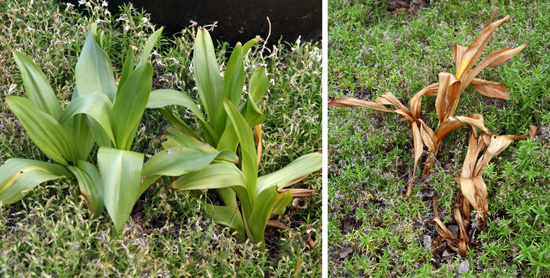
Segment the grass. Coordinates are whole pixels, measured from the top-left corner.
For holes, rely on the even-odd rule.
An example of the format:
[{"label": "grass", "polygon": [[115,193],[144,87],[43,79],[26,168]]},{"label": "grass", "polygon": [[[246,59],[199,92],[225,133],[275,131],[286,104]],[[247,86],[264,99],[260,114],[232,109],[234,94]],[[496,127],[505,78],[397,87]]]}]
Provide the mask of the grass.
[{"label": "grass", "polygon": [[[509,101],[486,98],[468,87],[462,97],[455,115],[484,114],[486,126],[496,134],[527,135],[530,123],[540,128],[535,139],[514,143],[487,167],[483,176],[489,191],[489,210],[487,226],[476,233],[476,243],[465,258],[454,256],[432,256],[428,243],[437,236],[434,225],[428,221],[434,216],[429,192],[438,193],[440,218],[448,225],[453,223],[453,209],[457,187],[452,177],[459,176],[466,151],[468,128],[464,127],[450,133],[442,143],[436,165],[427,179],[416,179],[411,198],[404,196],[413,168],[412,133],[399,116],[366,109],[332,108],[329,112],[329,276],[420,277],[454,277],[457,273],[467,277],[489,277],[550,276],[550,233],[544,228],[550,224],[550,198],[548,194],[550,179],[550,58],[548,47],[550,22],[547,17],[550,5],[544,1],[514,2],[503,1],[477,2],[436,1],[414,15],[404,13],[392,14],[386,11],[387,1],[362,1],[330,0],[329,5],[329,97],[354,97],[371,101],[388,90],[405,104],[419,90],[437,81],[438,72],[455,72],[452,60],[453,44],[470,45],[495,9],[499,10],[498,20],[509,13],[511,20],[496,30],[483,56],[497,49],[528,44],[517,56],[500,66],[484,70],[479,78],[505,83],[511,96]],[[428,97],[423,100],[423,117],[433,128],[436,124],[435,99]]]},{"label": "grass", "polygon": [[[321,197],[319,192],[310,199],[306,209],[288,208],[286,213],[276,219],[291,228],[284,231],[270,231],[267,253],[260,253],[253,244],[236,242],[229,230],[215,224],[203,214],[203,206],[207,198],[218,198],[215,194],[203,192],[178,192],[170,188],[171,179],[163,178],[140,198],[121,237],[111,238],[112,225],[106,213],[97,219],[90,219],[84,200],[79,195],[79,190],[68,181],[42,184],[18,203],[0,208],[0,277],[26,277],[37,276],[60,277],[120,276],[143,277],[234,277],[294,276],[319,277],[321,272]],[[3,99],[6,95],[24,95],[21,77],[10,52],[17,49],[29,56],[44,72],[63,103],[67,104],[74,88],[74,68],[88,29],[92,22],[98,22],[100,29],[105,31],[104,47],[113,61],[114,68],[120,68],[127,47],[143,48],[146,38],[157,28],[151,24],[147,13],[126,6],[116,15],[117,7],[101,7],[102,1],[89,1],[88,16],[82,16],[73,6],[42,0],[10,0],[0,6],[0,62],[2,102],[0,106],[0,164],[12,157],[47,159],[27,137],[21,125],[10,112]],[[296,44],[280,43],[272,47],[255,47],[245,62],[247,70],[265,64],[273,84],[261,107],[268,116],[263,128],[264,138],[261,174],[272,172],[304,154],[321,149],[320,49],[309,43]],[[194,26],[173,37],[162,37],[151,59],[155,70],[153,89],[174,88],[195,95],[193,78],[190,67]],[[137,149],[150,155],[161,149],[160,143],[167,121],[155,111],[147,111],[134,143]],[[321,190],[321,174],[317,173],[304,181],[304,187]],[[220,61],[230,52],[230,46],[220,41],[217,54]],[[318,242],[314,249],[308,245],[308,231]],[[193,124],[194,120],[184,111],[179,112]]]}]

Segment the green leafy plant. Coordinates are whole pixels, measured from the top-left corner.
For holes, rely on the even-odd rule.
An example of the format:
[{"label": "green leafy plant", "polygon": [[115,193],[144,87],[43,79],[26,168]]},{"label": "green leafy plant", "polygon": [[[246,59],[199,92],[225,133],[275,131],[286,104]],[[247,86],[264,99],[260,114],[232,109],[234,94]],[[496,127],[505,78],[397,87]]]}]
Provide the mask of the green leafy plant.
[{"label": "green leafy plant", "polygon": [[[201,110],[189,95],[175,90],[160,90],[152,93],[147,107],[158,109],[175,126],[167,131],[167,141],[162,144],[165,149],[184,148],[191,142],[203,140],[218,151],[238,152],[240,145],[240,168],[236,167],[234,161],[220,159],[198,171],[183,175],[171,185],[178,190],[206,189],[217,189],[225,206],[208,205],[207,210],[217,223],[231,227],[242,238],[249,238],[252,242],[261,244],[261,248],[265,249],[264,232],[271,214],[281,214],[292,201],[293,196],[311,194],[312,190],[302,189],[286,189],[291,185],[299,181],[307,175],[321,168],[321,155],[317,153],[304,155],[280,170],[258,178],[259,163],[261,155],[261,125],[266,118],[256,104],[266,93],[270,84],[267,77],[265,68],[259,67],[253,73],[248,82],[248,94],[243,94],[246,76],[244,69],[244,57],[253,45],[257,44],[260,39],[254,39],[244,44],[237,43],[227,63],[222,79],[216,59],[212,40],[207,30],[199,28],[195,39],[193,63],[196,85],[201,105],[204,109],[206,116],[202,114]],[[186,107],[198,118],[203,129],[203,139],[165,106],[178,105]]]},{"label": "green leafy plant", "polygon": [[[10,96],[6,98],[9,107],[21,122],[28,135],[41,151],[57,164],[26,159],[11,158],[0,169],[0,204],[9,204],[19,201],[31,189],[43,182],[64,177],[76,177],[83,197],[94,216],[100,215],[106,208],[114,224],[116,232],[120,232],[128,218],[135,203],[148,186],[163,174],[180,175],[205,166],[214,160],[221,153],[198,147],[198,142],[189,144],[194,150],[176,149],[156,154],[163,159],[153,157],[144,164],[144,154],[130,150],[151,92],[153,71],[152,65],[147,60],[162,30],[155,32],[148,40],[140,60],[135,66],[134,51],[130,48],[126,56],[118,84],[115,80],[110,59],[101,47],[103,34],[97,31],[95,23],[89,32],[76,66],[75,75],[76,84],[71,103],[62,109],[56,96],[45,77],[36,64],[20,52],[14,51],[14,57],[20,69],[27,97]],[[95,144],[99,146],[97,153],[97,167],[88,161]],[[231,160],[231,153],[225,152],[221,157]],[[149,176],[142,179],[142,170]],[[193,158],[193,163],[184,163]],[[189,155],[180,155],[184,152]]]}]

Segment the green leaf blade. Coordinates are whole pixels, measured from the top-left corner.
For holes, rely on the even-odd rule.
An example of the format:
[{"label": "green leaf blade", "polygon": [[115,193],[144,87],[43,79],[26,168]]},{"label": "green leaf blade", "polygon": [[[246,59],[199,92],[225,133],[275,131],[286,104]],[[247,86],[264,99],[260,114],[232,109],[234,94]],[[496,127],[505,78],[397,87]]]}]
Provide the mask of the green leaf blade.
[{"label": "green leaf blade", "polygon": [[176,90],[166,89],[159,89],[151,92],[150,96],[147,103],[147,108],[161,108],[172,105],[179,105],[184,107],[188,109],[196,115],[200,120],[204,122],[205,118],[199,108],[196,104],[191,97],[184,93]]},{"label": "green leaf blade", "polygon": [[75,71],[76,86],[78,89],[79,96],[88,95],[97,92],[104,94],[113,102],[115,99],[117,88],[112,68],[112,64],[108,56],[96,41],[97,37],[97,25],[93,24],[88,34],[77,63]]},{"label": "green leaf blade", "polygon": [[220,206],[211,205],[207,204],[205,208],[206,210],[206,214],[211,217],[214,222],[231,228],[233,230],[237,231],[239,237],[243,238],[247,237],[246,236],[243,220],[242,222],[242,217],[239,211],[236,207]]},{"label": "green leaf blade", "polygon": [[232,102],[234,106],[238,107],[243,91],[244,84],[245,80],[245,76],[243,62],[243,55],[241,55],[242,49],[242,45],[239,41],[235,47],[228,61],[227,65],[225,69],[223,83],[223,98],[228,99]]},{"label": "green leaf blade", "polygon": [[115,137],[117,149],[129,150],[134,139],[134,137],[146,107],[151,90],[152,84],[153,69],[151,64],[147,63],[139,67],[131,73],[128,79],[120,89],[112,109],[111,116],[111,123]]},{"label": "green leaf blade", "polygon": [[254,73],[249,82],[249,93],[252,98],[253,102],[258,102],[265,94],[269,88],[271,84],[268,79],[266,73],[266,69],[263,67],[259,67],[261,68],[256,69]]},{"label": "green leaf blade", "polygon": [[255,144],[250,127],[242,115],[237,110],[229,100],[224,100],[224,107],[231,121],[233,129],[234,128],[240,143],[241,147],[242,171],[246,178],[247,190],[253,205],[254,203],[254,196],[256,189],[258,167]]},{"label": "green leaf blade", "polygon": [[251,214],[247,216],[247,224],[250,230],[254,243],[261,243],[261,250],[265,249],[265,243],[264,236],[265,228],[269,219],[274,212],[281,213],[292,201],[292,193],[288,192],[278,193],[275,187],[271,187],[262,191],[257,198]]},{"label": "green leaf blade", "polygon": [[9,107],[22,124],[31,140],[51,159],[64,165],[69,165],[69,162],[77,162],[78,152],[76,148],[72,134],[61,126],[52,116],[35,108],[28,99],[20,97],[11,96],[6,98]]},{"label": "green leaf blade", "polygon": [[75,116],[81,114],[87,115],[95,123],[89,123],[96,140],[100,146],[105,146],[109,147],[116,142],[115,140],[111,125],[111,115],[112,105],[108,97],[102,94],[94,93],[93,94],[81,96],[73,100],[63,111],[59,120],[60,124],[66,125],[69,120]]},{"label": "green leaf blade", "polygon": [[200,28],[197,33],[195,41],[193,59],[193,68],[195,75],[195,81],[201,102],[205,109],[208,119],[215,131],[219,134],[221,134],[224,128],[225,121],[221,122],[217,115],[221,113],[223,96],[222,93],[222,81],[216,60],[213,43],[211,38],[207,30]]},{"label": "green leaf blade", "polygon": [[164,27],[161,27],[161,28],[152,34],[148,39],[145,46],[140,60],[137,66],[138,67],[142,65],[148,61],[154,47],[162,33]]},{"label": "green leaf blade", "polygon": [[99,217],[105,209],[103,198],[103,187],[101,177],[97,168],[93,165],[83,160],[79,160],[76,167],[74,166],[68,166],[68,168],[74,175],[77,178],[80,190],[82,194],[85,199],[89,209],[92,213],[94,217]]},{"label": "green leaf blade", "polygon": [[5,164],[0,169],[0,205],[7,205],[17,202],[25,196],[29,190],[44,182],[65,177],[71,177],[72,175],[62,166],[45,162],[27,159],[12,158],[7,160]]},{"label": "green leaf blade", "polygon": [[26,95],[33,105],[37,108],[53,117],[54,119],[58,119],[61,113],[61,110],[58,99],[50,85],[47,78],[34,62],[26,56],[18,51],[14,51],[13,54],[15,60],[20,70]]},{"label": "green leaf blade", "polygon": [[103,186],[104,203],[118,233],[120,233],[132,210],[135,203],[139,197],[139,195],[144,154],[134,152],[103,147],[100,147],[98,154],[98,166]]},{"label": "green leaf blade", "polygon": [[256,190],[256,195],[259,195],[262,190],[271,187],[275,187],[279,190],[283,189],[288,184],[294,180],[321,169],[322,165],[322,155],[319,153],[309,153],[311,154],[304,155],[300,157],[281,169],[269,174],[262,176],[258,178],[258,184]]}]

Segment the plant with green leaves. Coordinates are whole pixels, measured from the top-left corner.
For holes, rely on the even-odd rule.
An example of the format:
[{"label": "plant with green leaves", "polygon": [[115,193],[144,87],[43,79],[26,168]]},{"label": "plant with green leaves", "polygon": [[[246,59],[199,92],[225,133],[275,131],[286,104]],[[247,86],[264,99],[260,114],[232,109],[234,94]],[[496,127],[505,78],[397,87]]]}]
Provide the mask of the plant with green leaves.
[{"label": "plant with green leaves", "polygon": [[[18,51],[14,51],[14,57],[21,71],[23,82],[27,97],[11,96],[5,98],[8,106],[21,122],[30,138],[46,156],[58,164],[27,159],[11,158],[0,169],[0,204],[9,204],[19,201],[31,189],[44,182],[65,177],[76,177],[83,197],[94,216],[99,216],[106,208],[114,224],[116,232],[120,232],[128,219],[135,202],[148,186],[163,174],[181,175],[208,165],[222,153],[190,145],[194,150],[181,148],[156,154],[163,159],[153,157],[144,164],[144,154],[130,150],[151,93],[153,70],[148,58],[163,29],[156,31],[148,40],[140,60],[135,66],[134,51],[130,48],[126,56],[118,84],[115,80],[110,59],[101,47],[103,35],[94,24],[89,32],[76,66],[75,75],[76,84],[71,103],[62,110],[56,95],[48,83],[47,79],[34,62]],[[96,143],[99,147],[97,153],[97,167],[87,161]],[[236,157],[227,151],[219,157],[231,159]],[[142,171],[153,176],[142,180]],[[193,163],[186,163],[189,159],[193,159]],[[183,157],[182,151],[189,155]]]},{"label": "plant with green leaves", "polygon": [[[172,186],[178,190],[217,189],[225,206],[208,205],[207,210],[216,223],[229,226],[242,238],[247,238],[265,248],[264,233],[268,221],[272,214],[282,214],[293,199],[293,195],[311,194],[311,190],[286,188],[321,168],[321,154],[313,153],[302,156],[285,167],[270,174],[258,177],[259,162],[261,155],[261,125],[266,118],[256,104],[266,93],[270,85],[264,67],[256,68],[248,82],[248,94],[243,94],[245,82],[244,58],[251,47],[258,43],[258,37],[244,44],[237,43],[228,61],[222,79],[216,59],[212,40],[207,30],[199,28],[194,43],[193,71],[200,102],[206,113],[206,117],[192,98],[182,92],[174,90],[159,90],[152,93],[147,107],[157,109],[168,118],[173,127],[167,131],[167,141],[162,144],[165,149],[182,148],[187,147],[189,143],[203,140],[218,151],[229,151],[236,154],[240,148],[240,170],[232,161],[220,159],[197,171],[188,173],[173,182]],[[176,104],[186,107],[198,118],[203,129],[203,139],[182,120],[165,107]]]}]

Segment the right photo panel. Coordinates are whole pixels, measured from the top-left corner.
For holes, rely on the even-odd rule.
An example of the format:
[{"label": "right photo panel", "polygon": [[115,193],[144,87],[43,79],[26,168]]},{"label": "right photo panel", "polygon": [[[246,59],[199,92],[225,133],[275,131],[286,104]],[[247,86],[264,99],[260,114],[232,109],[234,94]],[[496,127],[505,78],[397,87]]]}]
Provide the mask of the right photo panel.
[{"label": "right photo panel", "polygon": [[550,272],[550,170],[550,19],[550,3],[543,1],[447,1],[407,0],[366,1],[329,0],[328,11],[328,122],[328,206],[329,210],[328,277],[550,277]]}]

